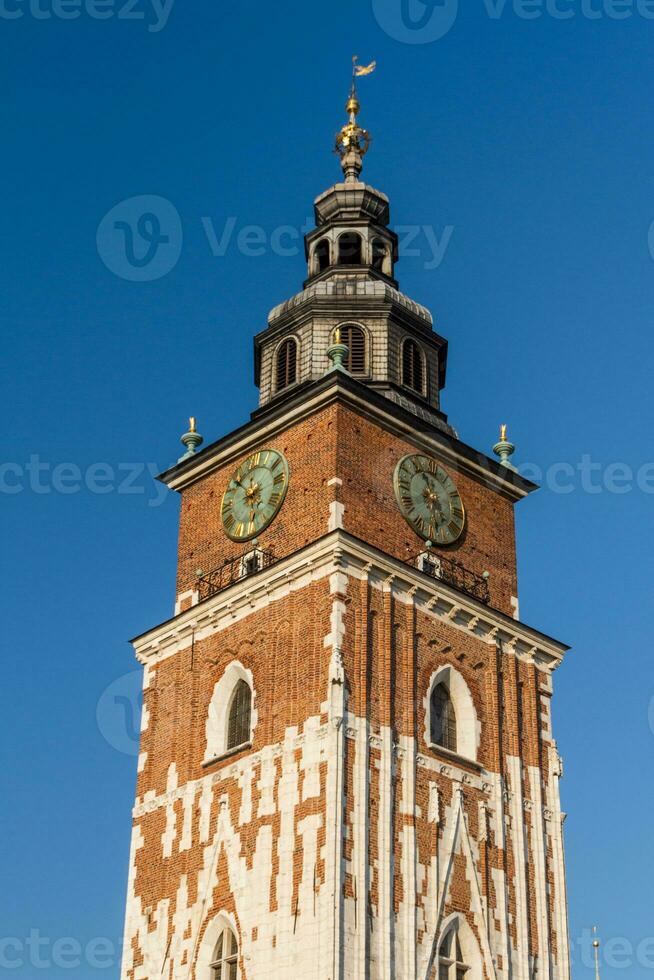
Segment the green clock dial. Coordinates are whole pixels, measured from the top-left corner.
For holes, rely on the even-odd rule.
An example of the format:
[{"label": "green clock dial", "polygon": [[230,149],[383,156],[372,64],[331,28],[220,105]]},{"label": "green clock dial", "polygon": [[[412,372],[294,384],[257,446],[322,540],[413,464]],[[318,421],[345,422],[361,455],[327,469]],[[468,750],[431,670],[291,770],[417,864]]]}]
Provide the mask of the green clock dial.
[{"label": "green clock dial", "polygon": [[271,449],[254,453],[241,464],[231,478],[222,500],[221,515],[224,529],[228,537],[235,541],[249,541],[270,525],[283,504],[289,481],[289,470],[287,461],[281,453]]},{"label": "green clock dial", "polygon": [[460,537],[465,527],[465,511],[463,503],[453,480],[435,460],[423,455],[408,455],[401,459],[396,468],[394,478],[394,488],[399,509],[416,533],[437,545],[451,545]]}]

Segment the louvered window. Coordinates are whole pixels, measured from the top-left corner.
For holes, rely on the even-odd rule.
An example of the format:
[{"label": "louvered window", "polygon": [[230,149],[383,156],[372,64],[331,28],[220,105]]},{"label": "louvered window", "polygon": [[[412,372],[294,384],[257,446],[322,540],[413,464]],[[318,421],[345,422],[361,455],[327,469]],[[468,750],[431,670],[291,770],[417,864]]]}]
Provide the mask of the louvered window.
[{"label": "louvered window", "polygon": [[277,390],[283,390],[296,382],[297,378],[297,350],[298,346],[295,339],[289,338],[282,343],[279,348],[277,353],[276,380],[276,386]]},{"label": "louvered window", "polygon": [[457,752],[457,741],[456,718],[454,707],[447,687],[443,684],[438,684],[432,692],[430,704],[430,732],[432,744],[441,746],[453,752]]},{"label": "louvered window", "polygon": [[234,934],[230,928],[226,927],[221,934],[218,940],[211,965],[212,980],[238,980],[238,944]]},{"label": "louvered window", "polygon": [[249,686],[244,680],[240,680],[236,686],[230,707],[228,722],[227,751],[249,742],[250,738],[251,706],[251,690]]},{"label": "louvered window", "polygon": [[363,376],[367,374],[367,364],[366,335],[364,330],[356,324],[349,324],[339,327],[340,341],[348,347],[348,353],[344,363],[344,366],[348,372],[354,376]]},{"label": "louvered window", "polygon": [[425,384],[425,374],[423,356],[419,345],[411,339],[407,339],[404,343],[402,351],[402,381],[405,386],[421,394],[424,394]]}]

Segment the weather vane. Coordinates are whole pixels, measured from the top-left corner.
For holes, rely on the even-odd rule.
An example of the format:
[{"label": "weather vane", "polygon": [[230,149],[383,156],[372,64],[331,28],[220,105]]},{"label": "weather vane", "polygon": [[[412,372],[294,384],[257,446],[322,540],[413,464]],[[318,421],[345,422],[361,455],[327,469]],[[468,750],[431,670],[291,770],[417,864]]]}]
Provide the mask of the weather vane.
[{"label": "weather vane", "polygon": [[371,74],[376,68],[376,60],[365,66],[358,64],[358,56],[354,55],[352,59],[352,82],[350,94],[346,105],[349,121],[339,132],[336,137],[336,151],[340,157],[346,183],[357,182],[363,167],[363,159],[369,148],[371,140],[370,134],[357,123],[357,116],[360,110],[356,87],[356,79]]}]

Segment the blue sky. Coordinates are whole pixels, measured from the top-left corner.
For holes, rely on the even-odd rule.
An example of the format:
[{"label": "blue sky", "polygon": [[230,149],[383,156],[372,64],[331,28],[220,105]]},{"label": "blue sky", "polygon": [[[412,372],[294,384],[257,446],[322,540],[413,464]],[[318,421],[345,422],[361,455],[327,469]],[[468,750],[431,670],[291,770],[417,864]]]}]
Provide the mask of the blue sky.
[{"label": "blue sky", "polygon": [[[140,0],[129,11],[124,0],[2,0],[0,7],[2,226],[0,265],[4,437],[0,472],[5,612],[3,707],[3,939],[14,977],[119,977],[116,957],[96,939],[120,942],[135,772],[132,738],[135,666],[127,639],[171,615],[173,601],[178,502],[155,487],[150,475],[175,461],[188,414],[197,414],[204,437],[213,440],[244,421],[255,404],[251,342],[271,307],[299,289],[306,270],[293,238],[310,214],[313,197],[339,178],[331,140],[343,120],[350,56],[379,60],[378,73],[362,82],[363,122],[375,136],[364,177],[391,196],[393,223],[415,231],[397,271],[404,291],[429,307],[451,346],[445,407],[465,442],[490,449],[504,420],[517,445],[516,461],[539,468],[545,487],[518,509],[522,617],[574,646],[556,679],[555,726],[566,767],[564,798],[575,976],[590,978],[585,938],[596,921],[606,942],[604,976],[653,977],[652,877],[653,733],[651,642],[653,464],[651,382],[654,191],[653,12],[643,0],[548,0],[548,4],[468,0],[463,4],[392,0],[268,5],[175,0],[171,9]],[[164,224],[143,226],[153,241],[168,233],[161,266],[137,273],[122,261],[102,219],[113,209],[128,223],[142,195],[167,201],[148,204]]]}]

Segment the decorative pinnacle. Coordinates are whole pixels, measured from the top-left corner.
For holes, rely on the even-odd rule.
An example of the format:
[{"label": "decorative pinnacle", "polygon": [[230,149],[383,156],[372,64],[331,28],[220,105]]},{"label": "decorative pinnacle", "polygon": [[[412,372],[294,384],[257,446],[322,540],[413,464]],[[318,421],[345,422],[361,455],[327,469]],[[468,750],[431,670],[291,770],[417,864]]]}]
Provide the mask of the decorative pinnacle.
[{"label": "decorative pinnacle", "polygon": [[511,470],[516,471],[516,467],[511,463],[510,459],[515,451],[516,446],[507,439],[507,432],[508,426],[502,425],[500,429],[500,441],[493,446],[493,451],[499,458],[500,464]]},{"label": "decorative pinnacle", "polygon": [[341,159],[341,164],[345,178],[345,182],[357,182],[363,168],[363,158],[368,151],[371,141],[370,134],[358,124],[357,119],[360,108],[356,87],[356,79],[372,73],[376,67],[376,61],[365,67],[357,64],[358,60],[357,56],[353,56],[352,63],[353,67],[351,91],[346,105],[349,121],[339,132],[336,137],[335,148]]},{"label": "decorative pinnacle", "polygon": [[203,442],[203,437],[197,431],[197,421],[195,417],[189,418],[189,430],[181,436],[180,440],[187,450],[178,460],[179,464],[195,454],[197,449]]},{"label": "decorative pinnacle", "polygon": [[341,336],[340,329],[337,329],[334,334],[334,338],[332,343],[327,350],[327,355],[332,364],[328,372],[336,371],[340,371],[344,373],[349,373],[344,365],[344,363],[349,353],[349,349],[347,345],[341,342]]}]

